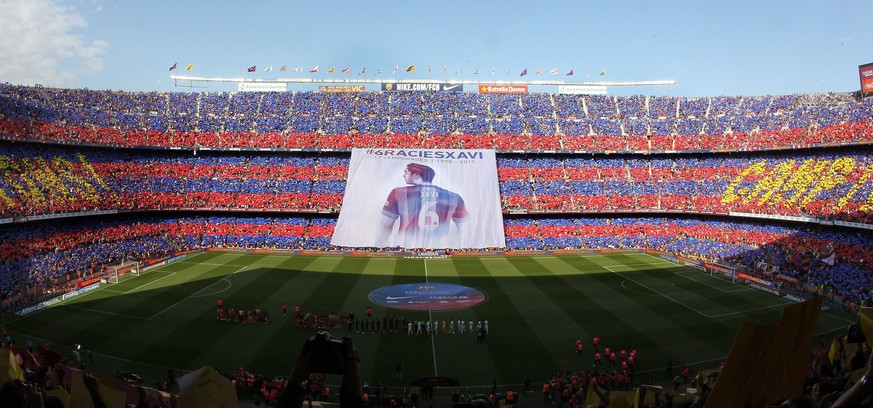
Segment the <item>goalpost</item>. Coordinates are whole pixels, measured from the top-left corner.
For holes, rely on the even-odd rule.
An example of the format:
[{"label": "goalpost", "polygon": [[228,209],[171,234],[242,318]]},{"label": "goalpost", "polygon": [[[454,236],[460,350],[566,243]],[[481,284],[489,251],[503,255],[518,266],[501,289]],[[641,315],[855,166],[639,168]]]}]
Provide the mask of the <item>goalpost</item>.
[{"label": "goalpost", "polygon": [[108,283],[115,284],[119,282],[119,277],[120,277],[126,274],[131,274],[138,277],[140,271],[139,262],[137,261],[125,261],[120,264],[112,266],[107,269],[107,273],[106,282]]}]

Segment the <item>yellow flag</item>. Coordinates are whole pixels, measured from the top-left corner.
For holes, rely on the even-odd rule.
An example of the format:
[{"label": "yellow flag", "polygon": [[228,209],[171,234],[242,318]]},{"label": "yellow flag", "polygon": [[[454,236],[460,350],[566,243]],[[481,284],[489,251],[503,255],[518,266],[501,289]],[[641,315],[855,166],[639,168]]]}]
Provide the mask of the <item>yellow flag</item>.
[{"label": "yellow flag", "polygon": [[596,408],[600,406],[601,400],[600,395],[604,395],[605,390],[600,387],[595,379],[592,379],[589,384],[584,405],[584,408]]},{"label": "yellow flag", "polygon": [[336,69],[335,67],[331,67],[328,71],[329,73],[333,73],[337,70]]},{"label": "yellow flag", "polygon": [[[634,390],[632,401],[633,405],[633,408],[641,408],[647,406],[654,406],[655,402],[655,396],[663,391],[663,387],[651,385],[641,385]],[[641,392],[645,390],[645,393]]]},{"label": "yellow flag", "polygon": [[866,341],[868,345],[873,345],[873,307],[862,307],[859,312],[861,328],[865,337]]},{"label": "yellow flag", "polygon": [[4,383],[16,379],[24,381],[24,376],[15,356],[10,349],[0,348],[0,383]]},{"label": "yellow flag", "polygon": [[609,396],[610,402],[607,408],[634,408],[633,397],[634,399],[635,392],[631,391],[612,391]]},{"label": "yellow flag", "polygon": [[839,352],[841,341],[840,337],[834,337],[831,345],[828,351],[828,359],[832,364],[839,356],[840,358]]},{"label": "yellow flag", "polygon": [[779,320],[775,323],[763,325],[746,322],[742,323],[723,367],[706,402],[705,408],[732,408],[746,406],[761,406],[756,404],[775,401],[803,394],[804,385],[809,366],[808,359],[816,326],[824,297],[819,296],[804,302],[785,307]]},{"label": "yellow flag", "polygon": [[185,70],[188,71],[190,71],[194,69],[194,64],[189,64],[186,68]]}]

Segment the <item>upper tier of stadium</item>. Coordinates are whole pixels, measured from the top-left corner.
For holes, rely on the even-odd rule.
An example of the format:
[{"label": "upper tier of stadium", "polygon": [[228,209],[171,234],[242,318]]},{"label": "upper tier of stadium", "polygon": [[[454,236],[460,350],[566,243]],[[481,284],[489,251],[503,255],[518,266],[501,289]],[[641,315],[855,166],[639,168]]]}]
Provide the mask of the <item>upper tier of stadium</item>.
[{"label": "upper tier of stadium", "polygon": [[850,93],[745,97],[741,96],[704,97],[575,95],[539,93],[511,94],[482,94],[467,92],[386,92],[332,93],[326,92],[210,93],[94,91],[82,89],[60,89],[4,84],[0,86],[0,137],[17,140],[147,147],[171,147],[193,149],[313,149],[342,150],[357,147],[482,148],[502,151],[657,152],[764,150],[833,145],[869,144],[873,139],[873,101]]}]

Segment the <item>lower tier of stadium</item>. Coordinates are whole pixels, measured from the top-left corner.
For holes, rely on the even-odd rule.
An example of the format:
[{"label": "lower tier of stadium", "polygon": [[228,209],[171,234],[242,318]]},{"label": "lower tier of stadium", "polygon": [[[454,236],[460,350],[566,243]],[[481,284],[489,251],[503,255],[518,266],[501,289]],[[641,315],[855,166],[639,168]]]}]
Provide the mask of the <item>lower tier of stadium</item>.
[{"label": "lower tier of stadium", "polygon": [[[873,280],[867,263],[873,256],[873,248],[867,232],[860,230],[699,217],[618,216],[604,217],[528,217],[504,219],[506,247],[489,249],[495,251],[589,250],[594,249],[649,249],[697,260],[731,266],[751,275],[797,287],[811,287],[852,309],[870,303]],[[70,281],[101,272],[108,266],[127,260],[144,261],[186,251],[214,248],[235,248],[247,250],[306,251],[340,251],[359,250],[372,252],[374,248],[337,248],[329,244],[337,218],[330,216],[183,215],[151,214],[106,216],[95,219],[84,217],[0,225],[0,294],[4,311],[17,309],[67,289]]]}]

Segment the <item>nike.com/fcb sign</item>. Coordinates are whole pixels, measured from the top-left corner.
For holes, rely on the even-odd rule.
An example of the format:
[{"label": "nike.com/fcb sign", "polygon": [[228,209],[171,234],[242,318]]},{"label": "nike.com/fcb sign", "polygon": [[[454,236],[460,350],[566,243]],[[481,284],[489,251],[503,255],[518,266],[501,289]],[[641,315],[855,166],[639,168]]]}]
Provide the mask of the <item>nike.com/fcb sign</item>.
[{"label": "nike.com/fcb sign", "polygon": [[439,83],[425,83],[403,82],[401,83],[382,83],[382,91],[396,91],[405,92],[420,91],[443,92],[463,92],[463,84]]},{"label": "nike.com/fcb sign", "polygon": [[406,310],[419,310],[444,311],[468,308],[480,304],[486,300],[486,294],[474,288],[452,284],[436,283],[418,283],[416,284],[407,284],[382,287],[371,292],[368,297],[374,303],[383,307]]}]

